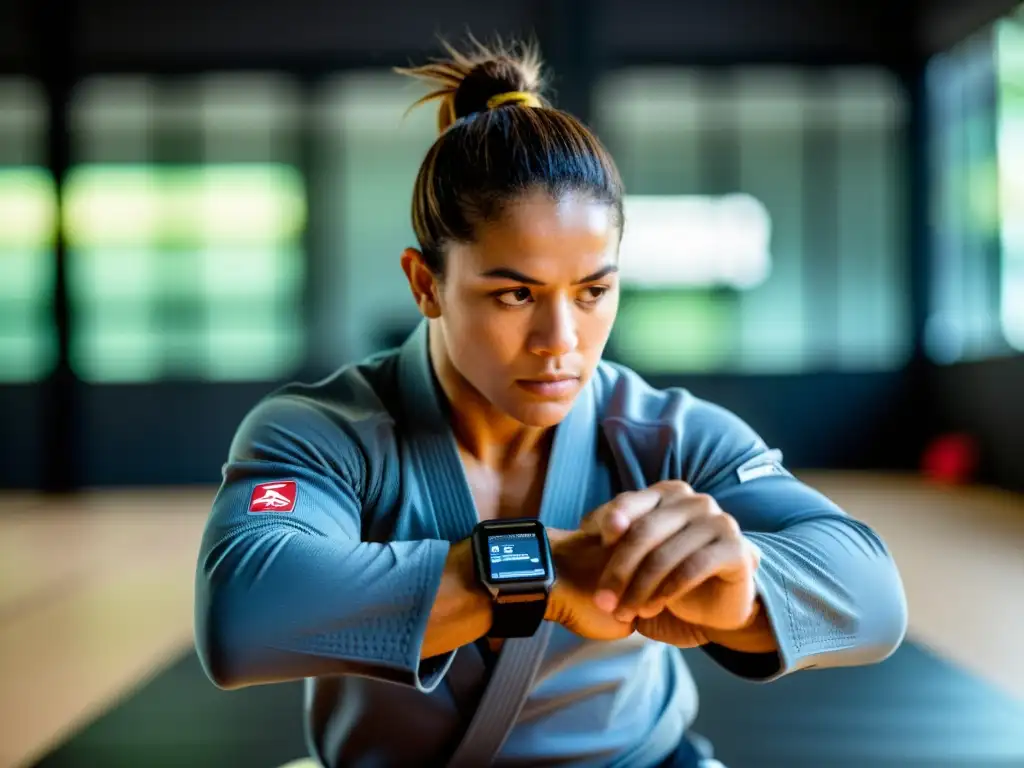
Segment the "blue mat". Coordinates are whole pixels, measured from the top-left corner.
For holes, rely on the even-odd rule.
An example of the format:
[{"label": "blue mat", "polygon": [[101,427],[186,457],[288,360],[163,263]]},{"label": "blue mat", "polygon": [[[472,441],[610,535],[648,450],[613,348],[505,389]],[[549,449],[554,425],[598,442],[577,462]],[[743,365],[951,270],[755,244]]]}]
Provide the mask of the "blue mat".
[{"label": "blue mat", "polygon": [[[717,756],[730,768],[1024,768],[1024,705],[908,642],[884,664],[865,668],[806,672],[766,685],[745,683],[727,675],[698,651],[686,652],[703,701],[696,730],[714,741]],[[36,764],[41,768],[101,766],[105,768],[220,767],[273,768],[304,754],[301,713],[302,691],[300,684],[266,686],[232,692],[219,692],[205,678],[194,654],[186,655]]]}]

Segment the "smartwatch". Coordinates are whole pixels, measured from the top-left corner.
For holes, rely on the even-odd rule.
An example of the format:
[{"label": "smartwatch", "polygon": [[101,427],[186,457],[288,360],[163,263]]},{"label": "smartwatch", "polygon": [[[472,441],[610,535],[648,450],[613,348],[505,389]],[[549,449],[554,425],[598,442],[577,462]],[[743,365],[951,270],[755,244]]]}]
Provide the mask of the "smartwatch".
[{"label": "smartwatch", "polygon": [[533,636],[543,621],[555,576],[548,538],[544,526],[534,518],[485,521],[477,524],[472,535],[476,579],[491,594],[493,610],[492,625],[486,636],[492,638],[520,638]]}]

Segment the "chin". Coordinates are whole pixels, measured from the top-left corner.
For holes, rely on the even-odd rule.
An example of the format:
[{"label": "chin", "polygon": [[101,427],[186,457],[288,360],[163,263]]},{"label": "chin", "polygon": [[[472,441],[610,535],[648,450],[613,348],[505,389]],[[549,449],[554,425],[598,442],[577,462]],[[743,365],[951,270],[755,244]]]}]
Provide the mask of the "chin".
[{"label": "chin", "polygon": [[528,402],[516,402],[506,412],[517,421],[529,427],[546,428],[555,426],[564,420],[573,407],[574,401]]}]

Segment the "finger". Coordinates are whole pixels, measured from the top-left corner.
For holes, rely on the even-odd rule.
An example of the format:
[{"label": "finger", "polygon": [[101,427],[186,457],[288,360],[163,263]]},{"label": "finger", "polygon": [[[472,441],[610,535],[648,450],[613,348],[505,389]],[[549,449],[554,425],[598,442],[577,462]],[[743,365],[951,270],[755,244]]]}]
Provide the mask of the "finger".
[{"label": "finger", "polygon": [[646,515],[658,506],[662,499],[662,494],[655,488],[651,487],[640,491],[621,493],[610,501],[596,509],[584,518],[581,524],[581,530],[586,533],[601,535],[603,544],[607,546],[616,543],[623,534],[631,527],[632,523]]},{"label": "finger", "polygon": [[686,482],[675,480],[658,482],[640,491],[622,493],[610,502],[600,507],[583,522],[582,530],[589,533],[600,533],[605,547],[615,544],[634,522],[659,506],[666,506],[687,496],[697,495],[695,491]]},{"label": "finger", "polygon": [[749,569],[750,559],[749,554],[741,541],[720,538],[710,545],[697,551],[677,566],[663,582],[661,587],[655,595],[655,599],[676,599],[696,589],[712,577],[744,574]]},{"label": "finger", "polygon": [[651,485],[650,488],[658,490],[662,496],[682,496],[697,495],[697,493],[687,482],[680,480],[663,480]]},{"label": "finger", "polygon": [[646,556],[633,575],[626,590],[619,600],[619,607],[624,615],[642,615],[639,610],[651,602],[663,602],[671,593],[663,594],[661,586],[677,568],[696,553],[717,541],[722,534],[721,527],[707,518],[692,523],[673,535]]},{"label": "finger", "polygon": [[651,601],[641,606],[636,612],[636,616],[639,620],[652,618],[665,611],[667,604],[667,600],[660,599]]},{"label": "finger", "polygon": [[637,632],[653,640],[684,648],[697,647],[708,643],[708,639],[700,627],[684,621],[667,612],[663,612],[651,618],[637,620],[635,627]]},{"label": "finger", "polygon": [[634,522],[616,545],[596,585],[595,602],[605,610],[613,610],[618,607],[619,601],[632,580],[634,573],[641,563],[650,553],[687,524],[688,517],[685,510],[676,505],[672,508],[656,509]]}]

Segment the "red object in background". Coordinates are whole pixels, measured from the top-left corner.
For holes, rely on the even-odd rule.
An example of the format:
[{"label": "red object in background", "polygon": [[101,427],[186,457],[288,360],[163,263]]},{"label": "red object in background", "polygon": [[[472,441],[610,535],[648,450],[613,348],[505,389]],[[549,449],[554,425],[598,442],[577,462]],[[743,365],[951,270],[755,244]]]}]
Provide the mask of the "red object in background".
[{"label": "red object in background", "polygon": [[922,470],[925,476],[940,483],[960,485],[971,482],[974,478],[978,463],[978,444],[972,436],[962,433],[952,433],[939,436],[928,444],[922,458]]}]

